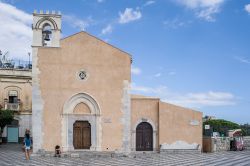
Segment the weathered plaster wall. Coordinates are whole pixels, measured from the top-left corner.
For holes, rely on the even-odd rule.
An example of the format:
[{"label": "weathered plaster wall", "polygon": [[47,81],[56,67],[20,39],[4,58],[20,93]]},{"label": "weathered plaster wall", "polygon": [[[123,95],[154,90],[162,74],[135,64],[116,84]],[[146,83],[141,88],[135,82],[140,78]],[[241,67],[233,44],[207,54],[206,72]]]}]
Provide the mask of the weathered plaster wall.
[{"label": "weathered plaster wall", "polygon": [[[102,143],[102,150],[112,150],[121,149],[123,145],[123,139],[124,135],[123,131],[124,127],[124,123],[122,123],[124,104],[122,100],[124,93],[124,80],[130,81],[130,56],[127,54],[107,44],[84,32],[82,32],[61,40],[61,48],[39,48],[38,53],[38,65],[40,72],[39,76],[40,82],[41,95],[44,102],[43,107],[43,122],[44,126],[43,131],[44,135],[43,139],[47,141],[43,145],[44,150],[53,150],[55,145],[61,143],[61,122],[63,107],[64,103],[72,96],[81,92],[89,94],[94,98],[99,105],[101,113]],[[87,80],[79,80],[78,73],[81,70],[87,71]]]},{"label": "weathered plaster wall", "polygon": [[[185,148],[186,143],[191,144],[195,143],[200,145],[201,147],[202,143],[202,113],[196,111],[181,107],[166,103],[162,102],[160,102],[159,107],[159,144],[178,145],[179,150],[180,148],[180,143],[183,142],[183,148]],[[174,148],[172,147],[174,146],[169,146],[170,147]]]}]

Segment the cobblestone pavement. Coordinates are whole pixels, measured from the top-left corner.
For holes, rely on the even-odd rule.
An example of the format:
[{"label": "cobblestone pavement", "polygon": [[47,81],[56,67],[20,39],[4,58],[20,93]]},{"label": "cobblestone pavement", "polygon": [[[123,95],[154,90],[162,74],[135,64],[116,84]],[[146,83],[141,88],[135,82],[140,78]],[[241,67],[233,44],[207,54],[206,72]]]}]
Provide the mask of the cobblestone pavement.
[{"label": "cobblestone pavement", "polygon": [[234,152],[227,152],[208,154],[161,154],[150,154],[140,155],[136,157],[113,157],[115,158],[107,157],[92,157],[70,158],[65,158],[43,157],[32,157],[30,161],[25,161],[24,153],[20,150],[20,146],[14,145],[0,145],[0,166],[21,166],[26,165],[35,166],[39,165],[46,166],[54,166],[52,165],[61,166],[72,166],[74,165],[79,166],[83,165],[90,166],[138,166],[172,166],[202,166],[200,165],[209,166],[214,166],[218,165],[225,166],[250,166],[250,151]]}]

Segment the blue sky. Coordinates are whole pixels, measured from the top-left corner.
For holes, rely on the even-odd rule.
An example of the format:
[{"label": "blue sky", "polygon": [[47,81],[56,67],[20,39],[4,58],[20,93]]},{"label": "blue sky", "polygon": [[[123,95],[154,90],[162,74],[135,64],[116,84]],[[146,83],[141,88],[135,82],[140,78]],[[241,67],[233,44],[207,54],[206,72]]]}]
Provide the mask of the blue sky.
[{"label": "blue sky", "polygon": [[0,33],[0,49],[4,52],[9,51],[11,57],[28,60],[27,52],[31,50],[32,33],[31,29],[32,17],[31,13],[36,9],[61,11],[63,16],[62,29],[62,35],[65,37],[83,30],[131,54],[133,58],[132,77],[132,87],[133,93],[159,97],[164,101],[191,108],[201,111],[206,115],[210,115],[240,123],[250,123],[250,8],[250,0],[76,0],[72,1],[66,0],[0,0],[0,18],[1,22]]}]

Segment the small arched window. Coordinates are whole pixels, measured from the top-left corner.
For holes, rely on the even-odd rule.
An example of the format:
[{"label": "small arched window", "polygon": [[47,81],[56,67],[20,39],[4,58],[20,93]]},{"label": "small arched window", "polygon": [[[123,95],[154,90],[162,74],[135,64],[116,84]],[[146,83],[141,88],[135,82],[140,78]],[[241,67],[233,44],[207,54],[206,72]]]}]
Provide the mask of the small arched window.
[{"label": "small arched window", "polygon": [[46,23],[45,23],[43,27],[42,34],[43,46],[50,46],[52,37],[52,32],[50,24]]}]

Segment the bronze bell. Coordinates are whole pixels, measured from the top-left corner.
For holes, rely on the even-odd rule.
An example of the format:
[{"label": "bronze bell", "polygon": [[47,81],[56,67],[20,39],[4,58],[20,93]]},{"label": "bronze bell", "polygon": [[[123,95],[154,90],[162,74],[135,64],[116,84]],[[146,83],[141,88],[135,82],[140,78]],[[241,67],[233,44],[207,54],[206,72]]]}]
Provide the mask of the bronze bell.
[{"label": "bronze bell", "polygon": [[50,41],[50,36],[49,36],[51,33],[51,31],[46,30],[42,32],[45,37],[44,38],[45,41]]}]

